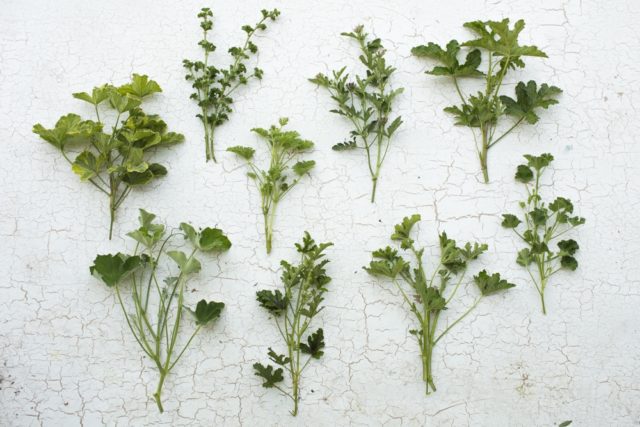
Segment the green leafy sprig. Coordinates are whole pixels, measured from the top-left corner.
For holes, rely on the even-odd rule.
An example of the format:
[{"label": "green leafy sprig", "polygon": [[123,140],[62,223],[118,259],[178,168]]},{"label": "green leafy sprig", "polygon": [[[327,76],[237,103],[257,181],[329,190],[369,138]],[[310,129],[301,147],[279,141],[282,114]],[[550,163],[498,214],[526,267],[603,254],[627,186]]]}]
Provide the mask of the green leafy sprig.
[{"label": "green leafy sprig", "polygon": [[411,233],[413,226],[422,219],[418,214],[403,218],[402,223],[396,225],[390,240],[400,243],[400,247],[414,259],[413,263],[400,256],[397,250],[388,246],[372,253],[373,259],[365,269],[369,274],[390,279],[401,293],[405,302],[417,319],[419,328],[409,332],[417,338],[421,353],[423,376],[427,395],[436,390],[433,377],[432,364],[432,357],[435,346],[451,329],[473,311],[483,297],[516,286],[501,278],[499,273],[490,274],[483,270],[472,278],[481,293],[474,302],[462,315],[452,322],[442,331],[438,332],[438,324],[440,316],[447,308],[465,279],[468,263],[478,258],[487,248],[487,244],[467,243],[463,246],[459,246],[443,232],[439,237],[440,247],[440,255],[432,274],[428,274],[423,259],[425,248],[417,248]]},{"label": "green leafy sprig", "polygon": [[[192,310],[186,306],[185,291],[187,279],[201,270],[201,263],[196,257],[200,252],[213,253],[226,252],[232,244],[219,228],[206,228],[197,231],[191,224],[181,223],[179,228],[167,233],[165,226],[154,222],[156,216],[140,209],[140,228],[127,234],[138,243],[132,255],[122,253],[103,255],[98,255],[90,269],[91,274],[115,290],[120,305],[130,331],[143,351],[154,363],[159,372],[159,381],[153,397],[161,413],[163,409],[161,396],[165,379],[183,355],[199,331],[219,317],[224,307],[223,302],[200,300]],[[185,309],[192,314],[195,322],[195,328],[183,346],[177,344]],[[160,280],[158,268],[169,258],[177,265],[179,273]],[[174,248],[177,237],[183,237],[193,248],[186,253]]]},{"label": "green leafy sprig", "polygon": [[[283,269],[281,279],[284,287],[283,292],[279,290],[262,290],[257,293],[257,299],[261,306],[270,312],[274,319],[286,347],[286,354],[279,354],[270,347],[268,352],[269,360],[276,365],[256,363],[253,365],[256,375],[262,378],[264,387],[277,389],[293,401],[292,415],[296,416],[298,412],[300,382],[303,371],[312,360],[321,358],[324,353],[323,349],[325,345],[323,328],[319,328],[314,333],[307,333],[313,318],[324,308],[321,304],[331,278],[326,275],[325,266],[329,261],[324,258],[324,251],[333,243],[316,243],[306,231],[302,243],[295,246],[301,257],[300,264],[293,265],[284,260],[280,262]],[[283,371],[287,370],[291,383],[291,391],[286,390],[284,385],[280,384],[284,381]],[[307,360],[303,360],[306,354]]]},{"label": "green leafy sprig", "polygon": [[[528,273],[540,296],[543,314],[546,314],[545,291],[551,277],[562,270],[575,271],[578,265],[575,255],[579,248],[578,243],[572,239],[557,241],[558,237],[585,223],[585,218],[573,215],[574,206],[568,198],[558,197],[552,202],[547,205],[543,200],[540,191],[541,180],[543,173],[554,159],[551,154],[546,153],[539,156],[525,155],[526,163],[518,166],[515,176],[516,180],[526,185],[527,200],[519,203],[523,211],[522,221],[517,215],[509,214],[503,214],[502,226],[513,230],[527,246],[518,252],[516,262],[527,269]],[[553,244],[556,242],[557,249],[552,250]]]},{"label": "green leafy sprig", "polygon": [[183,66],[187,71],[186,80],[191,81],[194,91],[191,95],[191,99],[195,100],[201,112],[196,116],[202,121],[205,135],[206,159],[216,161],[214,146],[214,137],[215,129],[227,121],[232,111],[233,94],[240,86],[245,85],[252,79],[261,79],[264,71],[257,67],[250,72],[245,62],[258,53],[258,47],[253,41],[254,36],[259,32],[267,29],[267,22],[276,20],[280,13],[277,9],[261,11],[261,19],[254,25],[242,25],[242,30],[246,35],[243,45],[231,47],[228,52],[231,57],[231,64],[227,67],[216,66],[209,63],[211,54],[215,51],[216,47],[209,39],[209,33],[213,28],[213,12],[208,8],[202,8],[197,16],[200,20],[200,26],[203,31],[203,39],[198,43],[204,51],[204,59],[200,61],[183,60]]},{"label": "green leafy sprig", "polygon": [[[147,159],[150,153],[156,149],[180,143],[184,140],[183,135],[167,131],[167,125],[159,116],[146,114],[140,107],[143,100],[157,92],[161,92],[160,86],[145,75],[133,74],[132,82],[118,87],[107,84],[93,88],[91,94],[86,92],[74,93],[73,96],[92,105],[96,116],[96,120],[84,120],[78,115],[71,113],[61,117],[53,129],[47,129],[37,123],[33,128],[33,132],[58,149],[80,179],[90,183],[109,198],[110,223],[108,239],[112,238],[114,220],[116,212],[134,187],[141,186],[167,174],[167,169],[159,163],[149,163]],[[116,118],[109,130],[100,113],[105,108],[114,111]],[[82,150],[78,153],[72,153],[73,148]]]},{"label": "green leafy sprig", "polygon": [[320,73],[309,81],[327,89],[338,107],[330,112],[346,117],[351,122],[354,128],[350,133],[351,137],[344,142],[333,146],[334,151],[343,151],[361,149],[366,153],[367,164],[372,180],[371,203],[375,201],[376,190],[382,166],[391,144],[392,137],[402,123],[401,117],[392,118],[391,114],[393,103],[397,96],[403,92],[403,88],[393,90],[389,86],[389,80],[396,69],[388,65],[384,56],[386,52],[379,38],[370,40],[363,26],[357,26],[353,32],[342,33],[342,35],[356,40],[361,50],[360,60],[366,68],[366,74],[351,80],[345,67],[333,72],[331,77]]},{"label": "green leafy sprig", "polygon": [[[501,21],[478,21],[468,22],[463,25],[476,34],[477,38],[460,44],[457,40],[451,40],[444,48],[434,43],[417,46],[411,50],[414,56],[436,60],[440,64],[425,74],[451,78],[462,103],[458,106],[451,106],[443,109],[455,117],[456,125],[469,127],[472,131],[485,183],[489,183],[488,164],[488,151],[520,125],[524,123],[535,124],[539,121],[538,113],[541,108],[545,109],[559,102],[555,99],[562,91],[557,87],[544,84],[538,85],[533,79],[526,83],[521,81],[515,87],[515,99],[499,94],[508,71],[525,67],[523,57],[538,57],[547,58],[546,54],[535,46],[521,46],[518,41],[519,35],[525,26],[524,20],[518,20],[511,29],[507,18]],[[480,78],[484,80],[484,90],[468,95],[464,94],[459,84],[460,78]],[[501,133],[497,132],[504,116],[509,116],[515,121]],[[487,71],[478,70],[482,60],[482,51],[486,52]],[[461,47],[469,48],[463,64],[459,59]]]},{"label": "green leafy sprig", "polygon": [[[268,129],[258,128],[251,129],[267,143],[270,157],[269,167],[263,170],[258,168],[253,159],[255,151],[252,147],[237,146],[231,147],[226,150],[234,153],[245,161],[250,169],[248,175],[256,184],[261,194],[261,207],[263,212],[267,254],[271,252],[275,216],[278,204],[299,182],[302,177],[310,172],[316,164],[313,160],[298,161],[290,167],[291,163],[301,154],[313,148],[313,142],[301,138],[299,133],[295,131],[287,131],[283,129],[288,122],[288,118],[280,118],[278,126],[272,126]],[[290,177],[288,173],[289,168],[294,172],[294,178]]]}]

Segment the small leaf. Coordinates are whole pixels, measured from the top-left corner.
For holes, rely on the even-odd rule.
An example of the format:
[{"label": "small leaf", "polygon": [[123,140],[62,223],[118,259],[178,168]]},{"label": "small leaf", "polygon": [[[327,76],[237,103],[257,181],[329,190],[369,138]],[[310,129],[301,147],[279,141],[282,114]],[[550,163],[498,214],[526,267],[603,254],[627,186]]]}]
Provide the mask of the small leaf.
[{"label": "small leaf", "polygon": [[200,231],[199,235],[198,244],[199,249],[206,252],[210,251],[214,251],[223,252],[229,250],[232,245],[229,239],[224,234],[222,230],[215,228],[211,228],[207,227]]},{"label": "small leaf", "polygon": [[279,365],[284,366],[289,363],[291,359],[282,354],[277,354],[270,346],[268,349],[268,355],[270,359],[271,360],[275,363]]},{"label": "small leaf", "polygon": [[485,271],[487,270],[483,270],[474,277],[474,281],[480,290],[483,296],[487,296],[495,293],[500,291],[515,287],[515,285],[501,278],[500,273],[495,273],[490,275]]},{"label": "small leaf", "polygon": [[557,245],[558,247],[564,255],[573,255],[578,251],[579,247],[578,243],[574,240],[572,239],[568,239],[570,240],[564,240],[560,241]]},{"label": "small leaf", "polygon": [[319,328],[317,331],[307,337],[307,343],[300,343],[300,349],[303,353],[311,355],[314,359],[319,359],[324,353],[321,349],[325,347],[324,337],[322,328]]},{"label": "small leaf", "polygon": [[527,183],[533,180],[533,172],[528,166],[524,165],[520,165],[517,167],[517,171],[515,175],[515,179],[523,183]]},{"label": "small leaf", "polygon": [[272,314],[276,316],[280,315],[287,308],[288,302],[287,298],[278,290],[274,291],[268,290],[261,290],[256,293],[257,299],[261,306],[266,309]]},{"label": "small leaf", "polygon": [[410,238],[410,234],[413,226],[421,220],[421,216],[419,214],[415,214],[410,217],[404,217],[401,223],[394,226],[394,232],[391,236],[391,240],[397,241],[401,241],[401,247],[404,249],[408,249],[412,245],[414,241]]},{"label": "small leaf", "polygon": [[90,273],[104,282],[107,286],[112,287],[116,285],[130,274],[144,265],[146,259],[140,256],[131,256],[120,253],[115,254],[99,255],[95,258],[93,265],[90,268]]},{"label": "small leaf", "polygon": [[532,255],[529,249],[526,248],[519,251],[516,260],[516,262],[520,265],[525,267],[531,264],[534,260]]},{"label": "small leaf", "polygon": [[503,214],[503,220],[501,225],[506,228],[516,228],[521,222],[522,221],[515,216],[516,215],[508,214]]},{"label": "small leaf", "polygon": [[234,153],[238,155],[246,160],[250,160],[253,158],[255,151],[253,148],[241,146],[235,146],[227,148],[227,151],[230,152]]},{"label": "small leaf", "polygon": [[205,325],[210,322],[218,318],[222,311],[225,306],[225,304],[221,302],[211,301],[207,302],[206,300],[202,299],[197,304],[194,313],[196,320],[196,325]]},{"label": "small leaf", "polygon": [[284,380],[283,373],[283,369],[281,368],[275,369],[270,365],[265,366],[259,363],[255,363],[253,366],[256,375],[264,379],[262,386],[266,388],[271,388],[275,386],[275,384]]},{"label": "small leaf", "polygon": [[308,160],[310,161],[300,161],[295,164],[294,164],[292,168],[297,175],[301,176],[308,173],[311,169],[313,169],[316,163],[312,160]]},{"label": "small leaf", "polygon": [[81,181],[86,181],[98,175],[102,169],[103,162],[101,157],[96,158],[92,152],[85,150],[77,156],[72,165],[73,172],[80,176]]},{"label": "small leaf", "polygon": [[569,270],[574,271],[576,270],[578,266],[578,261],[572,256],[566,255],[561,257],[561,267]]},{"label": "small leaf", "polygon": [[182,273],[186,275],[199,272],[201,269],[201,264],[196,258],[192,256],[188,258],[184,252],[180,251],[166,251],[167,255],[177,263]]},{"label": "small leaf", "polygon": [[118,89],[121,94],[126,95],[131,95],[141,99],[154,93],[162,92],[162,90],[158,84],[154,80],[150,80],[147,75],[133,74],[131,83],[122,86]]}]

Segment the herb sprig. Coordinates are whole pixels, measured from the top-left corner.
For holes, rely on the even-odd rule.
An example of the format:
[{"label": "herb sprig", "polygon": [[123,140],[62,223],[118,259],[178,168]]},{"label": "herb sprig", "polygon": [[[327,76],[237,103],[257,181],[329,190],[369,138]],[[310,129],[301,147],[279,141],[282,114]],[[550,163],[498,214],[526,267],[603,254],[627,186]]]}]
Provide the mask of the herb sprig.
[{"label": "herb sprig", "polygon": [[360,60],[366,68],[366,75],[356,77],[351,81],[345,67],[333,72],[331,77],[321,73],[309,81],[327,89],[338,107],[330,112],[346,117],[355,128],[350,132],[351,138],[332,147],[336,151],[343,151],[361,149],[365,151],[372,182],[371,203],[375,201],[376,190],[382,166],[391,144],[391,138],[403,122],[401,117],[392,118],[391,113],[393,104],[397,96],[403,92],[403,88],[392,90],[389,86],[389,80],[396,69],[388,65],[384,56],[386,52],[379,37],[369,41],[369,34],[365,32],[363,26],[358,26],[351,32],[345,32],[340,35],[357,40],[361,53]]},{"label": "herb sprig", "polygon": [[[114,290],[130,331],[143,351],[153,362],[159,372],[159,381],[153,397],[160,412],[164,410],[161,396],[165,379],[180,359],[201,329],[219,317],[224,307],[223,302],[200,300],[193,309],[187,308],[185,300],[185,289],[188,278],[201,270],[201,263],[196,257],[200,252],[217,253],[227,251],[232,244],[220,229],[214,228],[205,228],[198,231],[191,224],[181,223],[180,228],[167,232],[164,225],[153,222],[156,216],[140,209],[140,227],[127,235],[138,242],[132,255],[122,253],[103,255],[98,255],[90,269],[91,274]],[[184,309],[192,314],[195,322],[195,329],[182,347],[178,346],[178,337],[181,331]],[[160,280],[158,269],[167,258],[173,259],[179,270],[179,274]],[[193,248],[187,253],[176,249],[170,250],[178,237],[183,237]]]},{"label": "herb sprig", "polygon": [[200,26],[203,31],[203,39],[198,43],[204,51],[204,59],[195,61],[185,59],[182,64],[187,71],[186,80],[191,81],[194,91],[191,95],[191,99],[195,100],[200,108],[200,112],[197,116],[202,121],[205,135],[206,161],[212,160],[216,162],[214,147],[214,136],[216,128],[229,120],[229,116],[232,112],[233,94],[240,86],[245,85],[252,79],[261,79],[264,71],[256,67],[250,73],[245,62],[258,52],[258,47],[253,41],[254,36],[260,31],[266,30],[268,20],[275,21],[280,14],[277,9],[261,11],[261,19],[254,25],[243,25],[242,30],[247,34],[242,45],[231,47],[228,51],[232,60],[231,64],[227,68],[209,64],[211,54],[216,50],[216,46],[209,40],[209,33],[213,28],[213,14],[210,8],[202,8],[197,16],[200,20]]},{"label": "herb sprig", "polygon": [[[281,278],[284,289],[284,293],[279,290],[262,290],[257,292],[257,299],[261,306],[270,312],[274,319],[287,349],[285,354],[279,354],[269,346],[268,357],[277,367],[254,363],[255,374],[263,379],[263,387],[277,389],[293,401],[292,415],[296,416],[298,412],[300,382],[303,372],[310,362],[323,356],[325,344],[323,328],[319,328],[314,333],[308,333],[310,325],[315,316],[323,310],[322,302],[331,278],[326,273],[325,266],[329,261],[324,258],[324,251],[333,243],[316,243],[306,231],[302,243],[295,245],[301,259],[299,264],[293,265],[284,260],[280,262],[283,269]],[[287,391],[280,383],[284,381],[283,370],[288,372],[291,383],[291,391]],[[302,355],[307,355],[305,362]],[[307,334],[306,340],[302,339]]]},{"label": "herb sprig", "polygon": [[[244,159],[250,170],[247,175],[255,182],[260,192],[262,213],[263,213],[267,253],[271,253],[275,216],[278,204],[299,182],[302,177],[310,172],[315,167],[315,161],[311,160],[299,161],[292,165],[291,164],[299,155],[313,148],[313,142],[301,138],[299,132],[283,130],[288,122],[288,118],[279,118],[279,126],[272,125],[269,129],[255,128],[251,130],[260,136],[267,144],[270,157],[269,167],[263,170],[258,168],[253,159],[255,151],[252,147],[238,146],[231,147],[226,150],[232,152]],[[291,178],[288,174],[290,168],[293,172],[295,177]]]},{"label": "herb sprig", "polygon": [[[167,125],[159,116],[146,114],[140,107],[141,103],[150,96],[161,91],[160,86],[145,75],[133,74],[132,82],[118,87],[107,84],[93,88],[91,94],[86,92],[74,93],[73,97],[93,105],[97,120],[84,120],[78,115],[71,113],[61,117],[53,129],[48,129],[37,123],[33,128],[33,132],[58,149],[80,179],[90,183],[109,198],[110,223],[108,239],[112,238],[114,221],[116,212],[133,188],[146,184],[167,174],[167,169],[161,164],[148,162],[148,155],[156,149],[183,142],[183,135],[167,131]],[[115,112],[116,118],[109,130],[100,113],[104,106]],[[73,147],[79,147],[83,150],[71,160]]]},{"label": "herb sprig", "polygon": [[[518,203],[524,212],[522,221],[518,216],[511,214],[503,214],[502,226],[513,230],[528,247],[519,251],[516,260],[519,265],[525,267],[540,296],[543,314],[546,314],[545,291],[551,277],[562,270],[576,271],[578,264],[575,255],[579,248],[578,243],[572,239],[557,241],[559,237],[585,223],[585,219],[581,217],[572,215],[574,208],[573,203],[568,198],[558,197],[547,205],[540,194],[541,179],[544,172],[554,159],[550,153],[544,153],[539,156],[525,155],[526,163],[518,166],[514,179],[525,184],[528,196],[526,200]],[[555,241],[558,249],[554,251],[550,247]],[[524,229],[522,232],[518,231],[521,223]]]},{"label": "herb sprig", "polygon": [[[423,259],[425,248],[417,248],[411,233],[413,226],[421,220],[421,216],[416,214],[409,217],[405,217],[401,223],[396,225],[390,240],[400,243],[400,247],[414,258],[413,263],[404,259],[397,250],[388,246],[372,252],[373,259],[365,269],[369,274],[390,279],[400,292],[404,300],[418,321],[419,329],[409,330],[415,336],[420,346],[423,374],[427,395],[436,390],[432,367],[432,357],[435,346],[449,331],[475,309],[483,297],[488,296],[516,286],[501,278],[499,273],[490,274],[483,270],[472,278],[481,293],[469,308],[459,317],[448,325],[442,332],[438,332],[438,323],[441,313],[448,308],[450,303],[465,280],[468,263],[476,259],[487,250],[487,244],[470,243],[460,246],[444,232],[439,236],[440,256],[432,274],[428,274],[425,268]],[[408,286],[409,292],[405,291],[401,282]]]},{"label": "herb sprig", "polygon": [[[516,99],[499,94],[508,71],[526,67],[523,57],[548,57],[545,53],[535,46],[521,46],[517,40],[525,25],[524,20],[518,20],[511,29],[507,18],[501,21],[478,21],[468,22],[463,25],[476,34],[478,38],[460,44],[457,40],[451,40],[444,48],[434,43],[417,46],[412,49],[413,55],[434,60],[440,64],[425,74],[450,77],[463,104],[459,106],[451,106],[443,109],[455,117],[456,125],[469,127],[472,131],[485,184],[489,182],[488,163],[488,151],[523,123],[536,124],[539,119],[538,114],[539,110],[558,103],[556,98],[562,91],[558,87],[545,84],[538,85],[535,81],[519,82],[515,88]],[[483,78],[485,88],[474,95],[465,95],[460,87],[459,82],[460,78]],[[500,134],[496,131],[503,121],[504,116],[509,116],[515,120],[509,127]],[[481,49],[486,52],[487,68],[484,72],[478,69],[482,61]],[[462,46],[470,48],[463,64],[458,58]]]}]

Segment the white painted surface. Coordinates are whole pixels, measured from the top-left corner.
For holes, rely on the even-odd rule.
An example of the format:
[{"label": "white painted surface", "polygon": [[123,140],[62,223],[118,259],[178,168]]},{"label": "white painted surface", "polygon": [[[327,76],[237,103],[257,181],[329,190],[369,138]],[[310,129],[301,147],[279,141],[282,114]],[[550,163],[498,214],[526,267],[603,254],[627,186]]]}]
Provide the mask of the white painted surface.
[{"label": "white painted surface", "polygon": [[[257,142],[248,129],[273,123],[281,116],[291,117],[291,126],[316,143],[317,168],[310,182],[296,189],[280,207],[273,255],[265,256],[257,197],[235,157],[219,150],[221,165],[204,164],[203,135],[181,64],[183,58],[199,57],[197,12],[203,3],[192,1],[62,1],[4,0],[0,14],[0,398],[0,425],[423,425],[550,426],[571,418],[576,426],[627,426],[640,424],[640,269],[635,259],[640,255],[638,81],[640,3],[631,0],[597,1],[343,1],[209,2],[216,15],[215,42],[221,52],[241,39],[240,25],[253,22],[260,8],[280,7],[283,16],[258,41],[264,80],[241,91],[232,120],[218,130],[218,148]],[[30,132],[36,121],[51,126],[60,115],[72,111],[90,117],[90,109],[69,95],[105,82],[122,84],[132,72],[147,73],[165,89],[147,109],[161,113],[172,129],[184,133],[188,142],[158,157],[167,159],[170,175],[147,190],[132,194],[122,208],[115,231],[121,236],[135,226],[138,206],[150,209],[171,225],[184,220],[223,227],[235,245],[229,253],[205,264],[202,275],[191,283],[194,298],[216,298],[228,303],[222,320],[201,335],[165,385],[166,414],[159,415],[150,396],[157,376],[130,335],[111,292],[87,274],[95,254],[132,249],[127,238],[106,241],[107,203],[91,186],[80,183],[57,152]],[[453,37],[464,38],[463,21],[522,17],[528,23],[521,40],[538,45],[549,54],[549,60],[531,60],[522,78],[555,84],[565,89],[560,105],[543,114],[539,126],[525,128],[490,152],[491,186],[482,185],[468,129],[455,128],[442,108],[456,101],[450,83],[422,74],[426,64],[409,56],[410,47],[432,40],[442,43]],[[488,299],[444,340],[433,357],[438,393],[424,397],[417,345],[408,333],[413,319],[391,286],[371,279],[361,269],[372,250],[386,243],[393,224],[414,211],[424,216],[419,241],[435,246],[439,229],[460,240],[481,239],[491,246],[478,264],[502,272],[519,285],[509,294]],[[288,414],[289,402],[273,390],[264,390],[250,368],[276,341],[277,330],[254,300],[255,290],[277,284],[279,260],[293,258],[293,245],[307,228],[317,239],[334,241],[329,272],[334,278],[322,318],[328,345],[325,358],[311,367],[304,379],[301,412],[295,421]],[[398,105],[405,122],[386,162],[376,204],[368,204],[369,179],[361,156],[331,152],[330,146],[346,137],[347,123],[327,111],[333,107],[327,95],[306,81],[307,77],[356,61],[356,46],[338,35],[360,23],[382,38],[398,71],[392,84],[407,88]],[[522,154],[546,152],[556,155],[553,193],[571,197],[588,223],[575,234],[582,248],[578,272],[558,275],[548,292],[549,316],[541,316],[535,291],[514,261],[517,244],[511,233],[500,228],[500,214],[515,208],[523,189],[511,179]],[[470,286],[465,298],[454,303],[449,319],[477,292]]]}]

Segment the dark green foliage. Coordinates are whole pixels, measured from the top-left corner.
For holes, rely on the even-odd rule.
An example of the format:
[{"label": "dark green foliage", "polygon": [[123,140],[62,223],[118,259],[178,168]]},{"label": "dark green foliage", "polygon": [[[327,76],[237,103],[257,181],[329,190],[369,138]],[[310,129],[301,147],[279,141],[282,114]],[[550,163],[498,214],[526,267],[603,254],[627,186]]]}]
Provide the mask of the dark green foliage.
[{"label": "dark green foliage", "polygon": [[[163,412],[161,395],[165,378],[177,363],[201,328],[218,319],[225,305],[221,302],[200,300],[193,309],[187,308],[185,300],[185,288],[189,276],[198,272],[201,265],[195,256],[200,252],[218,253],[227,251],[231,245],[227,237],[219,229],[207,228],[198,231],[188,223],[181,223],[180,228],[167,233],[165,226],[154,222],[155,215],[140,209],[140,227],[127,235],[137,242],[135,254],[98,255],[90,269],[90,273],[115,291],[129,329],[145,354],[154,362],[160,376],[157,388],[153,396],[160,411]],[[193,315],[196,327],[185,343],[177,347],[177,340],[185,309]],[[161,280],[158,268],[166,264],[166,257],[171,258],[177,265],[179,272],[178,276],[168,276]],[[168,250],[177,243],[182,246],[184,242],[175,240],[182,236],[192,244],[193,248],[188,255],[179,250]],[[144,87],[133,86],[131,90],[144,91]]]},{"label": "dark green foliage", "polygon": [[[272,365],[254,364],[255,374],[263,379],[263,386],[269,388],[274,387],[293,400],[294,407],[291,413],[295,416],[298,412],[300,381],[302,373],[312,359],[319,359],[323,356],[325,344],[323,328],[320,328],[308,335],[308,329],[315,316],[323,309],[321,305],[327,290],[326,286],[331,280],[326,273],[325,266],[329,261],[324,258],[324,252],[332,243],[316,243],[306,231],[302,243],[296,244],[296,248],[301,257],[300,263],[296,265],[281,260],[282,270],[281,278],[285,293],[280,291],[262,290],[257,292],[257,301],[272,315],[287,349],[286,354],[278,354],[270,346],[268,354],[270,361],[282,367],[275,369]],[[291,393],[277,383],[284,381],[283,372],[288,372],[291,382]],[[301,361],[301,353],[309,356],[306,361]],[[302,337],[307,334],[306,343]]]},{"label": "dark green foliage", "polygon": [[[469,262],[476,259],[487,250],[487,244],[467,243],[462,247],[444,233],[439,235],[440,256],[431,275],[427,275],[423,260],[425,248],[418,249],[412,236],[413,227],[421,220],[420,214],[404,218],[400,224],[395,225],[391,240],[400,243],[400,248],[413,258],[412,262],[407,261],[394,249],[387,247],[372,252],[373,259],[365,269],[369,274],[379,277],[384,277],[392,280],[419,323],[420,329],[413,329],[409,332],[416,337],[421,350],[423,373],[427,394],[436,390],[433,378],[431,364],[433,350],[436,344],[451,328],[465,317],[475,308],[482,297],[515,286],[501,279],[498,273],[490,276],[486,271],[480,272],[474,279],[480,290],[481,294],[468,310],[441,332],[437,334],[437,326],[440,315],[446,309],[464,280]],[[404,290],[401,281],[408,287],[410,294]]]},{"label": "dark green foliage", "polygon": [[538,156],[525,155],[526,163],[517,166],[515,179],[527,186],[527,200],[519,203],[523,211],[522,220],[513,214],[504,214],[502,226],[513,230],[527,246],[519,251],[516,258],[517,264],[526,267],[541,299],[543,313],[546,314],[545,293],[550,277],[563,269],[573,271],[577,269],[578,263],[574,256],[580,247],[574,239],[557,241],[558,251],[552,250],[553,244],[558,238],[576,227],[585,223],[585,218],[573,215],[574,206],[568,198],[558,197],[550,203],[545,203],[540,193],[541,179],[544,172],[554,159],[551,154],[547,153]]},{"label": "dark green foliage", "polygon": [[[473,133],[485,184],[489,181],[487,160],[489,149],[505,137],[523,122],[534,124],[539,120],[538,111],[558,103],[556,97],[562,92],[559,88],[545,84],[538,85],[535,81],[519,82],[515,89],[515,99],[499,94],[508,71],[525,67],[523,57],[548,57],[535,46],[521,46],[517,40],[525,25],[524,20],[518,20],[511,29],[508,18],[501,21],[474,21],[463,24],[478,37],[461,44],[455,40],[450,41],[444,49],[433,43],[414,47],[411,52],[416,56],[430,59],[440,64],[425,73],[432,75],[450,77],[463,104],[446,107],[444,111],[454,116],[456,125],[469,127]],[[459,85],[459,78],[482,78],[484,90],[473,94],[465,95]],[[496,132],[506,116],[511,116],[515,122],[500,134]],[[469,48],[464,64],[459,62],[461,47]],[[485,71],[480,70],[483,50],[487,62]]]},{"label": "dark green foliage", "polygon": [[[168,132],[166,123],[156,115],[147,115],[139,106],[148,97],[162,90],[160,86],[145,75],[133,74],[131,83],[117,87],[107,84],[93,88],[91,95],[85,92],[72,94],[76,98],[91,104],[96,114],[96,121],[84,120],[76,114],[68,114],[61,117],[53,129],[46,129],[40,124],[36,124],[32,131],[58,149],[81,180],[89,182],[109,198],[110,222],[109,239],[111,239],[116,211],[134,187],[144,185],[167,174],[166,168],[158,163],[149,163],[148,156],[157,149],[183,142],[184,138],[181,134]],[[112,126],[108,127],[102,119],[100,113],[102,109],[113,110],[117,117]]]},{"label": "dark green foliage", "polygon": [[351,132],[349,140],[332,146],[334,151],[345,151],[360,148],[366,152],[367,163],[373,184],[371,200],[374,203],[377,185],[382,165],[391,144],[391,138],[403,122],[400,117],[391,118],[392,107],[396,97],[403,92],[403,88],[392,90],[389,86],[389,80],[396,69],[388,65],[384,56],[386,52],[379,38],[370,39],[362,26],[357,26],[353,32],[342,33],[343,36],[354,39],[358,44],[361,51],[360,62],[366,67],[366,74],[351,79],[345,67],[332,72],[332,77],[320,73],[309,81],[327,90],[338,106],[330,112],[343,116],[350,121],[354,128]]},{"label": "dark green foliage", "polygon": [[228,51],[231,58],[231,64],[227,67],[218,66],[210,64],[210,56],[217,48],[209,39],[209,33],[213,28],[213,12],[208,8],[202,8],[197,16],[200,20],[200,26],[203,31],[203,38],[198,44],[204,51],[204,59],[200,61],[183,60],[183,66],[187,70],[186,79],[191,82],[194,90],[190,97],[198,104],[200,112],[197,116],[202,121],[205,134],[206,160],[216,161],[214,146],[214,134],[216,128],[229,120],[234,100],[232,96],[239,87],[245,85],[252,79],[262,79],[263,72],[260,68],[248,69],[246,62],[258,53],[258,47],[253,41],[254,36],[259,32],[266,30],[267,22],[276,20],[280,13],[277,9],[261,11],[261,18],[254,26],[245,25],[241,28],[246,34],[244,42],[241,46],[231,47]]},{"label": "dark green foliage", "polygon": [[[283,130],[288,122],[288,118],[281,118],[278,126],[272,126],[268,129],[258,128],[251,129],[263,139],[267,146],[270,157],[269,167],[265,169],[259,169],[256,165],[253,158],[255,152],[254,148],[239,146],[230,147],[226,150],[234,153],[244,160],[249,168],[248,176],[254,181],[260,192],[262,213],[263,213],[267,253],[271,253],[274,222],[278,203],[283,199],[285,195],[295,187],[303,176],[308,174],[315,166],[315,160],[299,161],[291,165],[299,155],[312,149],[314,145],[312,141],[301,139],[299,132]],[[288,173],[291,169],[293,176]]]}]

